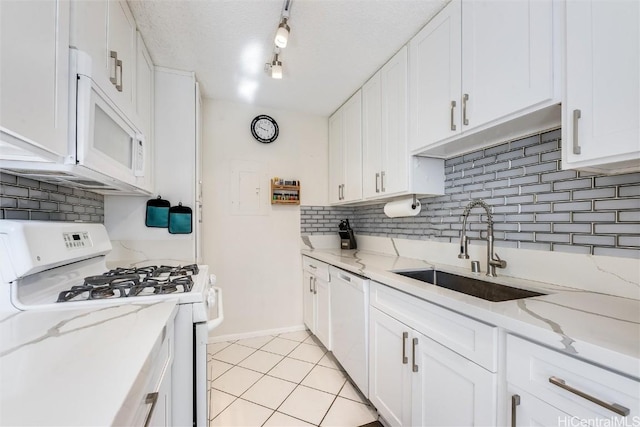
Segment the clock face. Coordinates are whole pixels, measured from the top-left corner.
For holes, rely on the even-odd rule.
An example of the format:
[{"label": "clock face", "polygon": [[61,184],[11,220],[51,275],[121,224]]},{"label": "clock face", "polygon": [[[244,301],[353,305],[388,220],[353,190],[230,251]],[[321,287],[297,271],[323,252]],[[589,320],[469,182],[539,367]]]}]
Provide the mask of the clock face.
[{"label": "clock face", "polygon": [[254,138],[258,141],[262,143],[270,143],[276,140],[278,136],[279,132],[278,126],[274,119],[269,116],[265,115],[259,115],[252,120],[251,127],[251,131]]}]

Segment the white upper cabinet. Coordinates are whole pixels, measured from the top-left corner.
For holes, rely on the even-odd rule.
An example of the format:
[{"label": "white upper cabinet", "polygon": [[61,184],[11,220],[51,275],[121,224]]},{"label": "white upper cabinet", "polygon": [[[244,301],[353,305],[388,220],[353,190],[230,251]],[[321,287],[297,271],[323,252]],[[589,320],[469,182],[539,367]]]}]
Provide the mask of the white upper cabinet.
[{"label": "white upper cabinet", "polygon": [[[69,39],[69,3],[65,1],[16,1],[2,0],[0,4],[0,134],[0,149],[3,158],[25,159],[22,155],[30,154],[47,160],[60,160],[67,152],[68,137]],[[5,146],[1,142],[10,142],[12,146]]]},{"label": "white upper cabinet", "polygon": [[73,1],[71,8],[71,26],[70,45],[88,53],[92,59],[92,78],[130,118],[135,107],[136,47],[136,24],[126,2],[117,0],[96,0],[92,1]]},{"label": "white upper cabinet", "polygon": [[543,126],[559,122],[558,106],[559,96],[553,41],[554,30],[554,3],[550,0],[495,1],[489,0],[454,0],[431,21],[409,42],[409,110],[410,148],[415,153],[447,157],[470,151]]},{"label": "white upper cabinet", "polygon": [[562,116],[563,167],[584,169],[599,172],[622,172],[640,169],[640,3],[636,1],[622,0],[594,1],[574,1],[566,1],[566,35],[564,81],[565,86]]},{"label": "white upper cabinet", "polygon": [[361,91],[359,90],[339,109],[329,118],[329,203],[344,203],[357,201],[362,199],[362,110]]},{"label": "white upper cabinet", "polygon": [[461,117],[461,4],[460,0],[454,0],[429,22],[409,43],[409,136],[411,151],[459,134],[462,130]]},{"label": "white upper cabinet", "polygon": [[367,199],[382,198],[410,193],[431,194],[443,194],[444,190],[443,186],[444,178],[442,160],[436,159],[411,157],[408,149],[407,126],[407,46],[403,48],[379,70],[362,88],[363,176],[363,196]]},{"label": "white upper cabinet", "polygon": [[381,119],[382,115],[381,102],[381,81],[380,74],[378,71],[362,88],[362,127],[363,149],[363,197],[368,198],[379,196],[381,191],[380,184],[380,175],[382,168],[382,126]]},{"label": "white upper cabinet", "polygon": [[408,163],[409,159],[407,141],[407,48],[403,47],[391,60],[384,65],[380,71],[382,95],[381,105],[382,111],[381,122],[382,136],[381,191],[387,195],[409,190]]},{"label": "white upper cabinet", "polygon": [[553,76],[553,5],[551,0],[530,0],[508,1],[485,0],[477,1],[462,2],[462,97],[463,131],[486,124],[552,99],[554,95]]}]

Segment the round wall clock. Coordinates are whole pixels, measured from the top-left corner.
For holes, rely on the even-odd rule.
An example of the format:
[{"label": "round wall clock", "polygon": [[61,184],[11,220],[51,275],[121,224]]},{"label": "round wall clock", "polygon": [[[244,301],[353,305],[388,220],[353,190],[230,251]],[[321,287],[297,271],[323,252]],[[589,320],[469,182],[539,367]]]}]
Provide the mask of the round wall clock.
[{"label": "round wall clock", "polygon": [[270,143],[276,140],[279,133],[279,129],[277,124],[274,119],[267,115],[259,115],[254,118],[251,123],[251,132],[254,138],[258,141],[262,143]]}]

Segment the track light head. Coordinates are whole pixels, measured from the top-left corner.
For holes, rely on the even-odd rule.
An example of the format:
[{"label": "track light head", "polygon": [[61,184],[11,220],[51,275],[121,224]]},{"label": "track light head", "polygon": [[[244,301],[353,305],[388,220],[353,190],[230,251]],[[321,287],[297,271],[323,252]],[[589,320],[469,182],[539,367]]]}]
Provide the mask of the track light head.
[{"label": "track light head", "polygon": [[279,25],[276,33],[274,42],[276,46],[280,48],[284,48],[287,46],[290,29],[289,25],[287,23],[288,18],[283,17]]},{"label": "track light head", "polygon": [[275,79],[282,79],[283,75],[282,62],[278,60],[278,54],[275,54],[273,60],[271,64],[271,77]]}]

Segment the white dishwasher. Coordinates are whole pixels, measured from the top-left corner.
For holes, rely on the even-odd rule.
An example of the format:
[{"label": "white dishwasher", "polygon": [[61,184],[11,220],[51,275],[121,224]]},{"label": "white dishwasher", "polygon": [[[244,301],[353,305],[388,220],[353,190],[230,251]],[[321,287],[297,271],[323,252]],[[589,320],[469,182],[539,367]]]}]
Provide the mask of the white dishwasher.
[{"label": "white dishwasher", "polygon": [[331,312],[332,350],[334,355],[363,394],[368,397],[368,339],[369,319],[369,280],[331,266],[330,270],[331,284]]}]

